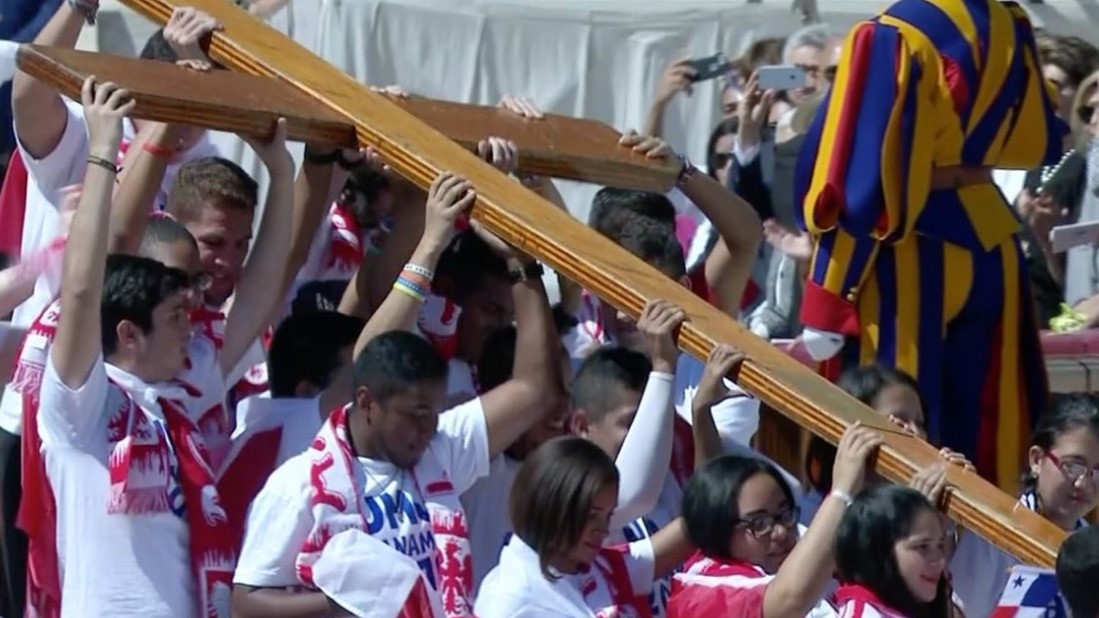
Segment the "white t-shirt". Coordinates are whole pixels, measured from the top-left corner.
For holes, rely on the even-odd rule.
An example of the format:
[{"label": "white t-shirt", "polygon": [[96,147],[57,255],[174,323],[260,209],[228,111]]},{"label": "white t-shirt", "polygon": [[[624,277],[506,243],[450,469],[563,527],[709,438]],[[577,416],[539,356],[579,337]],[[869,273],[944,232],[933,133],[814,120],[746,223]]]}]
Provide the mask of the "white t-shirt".
[{"label": "white t-shirt", "polygon": [[[54,150],[42,159],[35,160],[18,144],[27,172],[27,193],[21,241],[21,258],[34,254],[49,245],[61,233],[61,188],[82,183],[87,166],[88,140],[87,125],[82,105],[63,97],[68,116],[66,126],[61,138]],[[12,315],[12,323],[18,326],[30,326],[51,301],[57,297],[60,284],[58,273],[49,268],[37,280],[31,297],[15,309]],[[162,205],[180,167],[186,161],[220,154],[217,148],[205,135],[191,150],[184,154],[181,161],[167,167],[157,199],[158,208]],[[0,403],[0,429],[19,435],[22,433],[22,408],[21,395],[8,393],[6,388]],[[124,124],[124,141],[129,142],[136,135],[132,124],[128,119]]]},{"label": "white t-shirt", "polygon": [[[421,567],[434,595],[438,594],[440,578],[436,557],[436,544],[429,513],[439,508],[462,513],[458,496],[489,470],[487,425],[479,398],[441,414],[437,433],[418,463],[410,470],[400,469],[391,463],[360,458],[355,481],[363,487],[368,533],[416,561]],[[257,587],[285,588],[300,585],[294,563],[314,525],[310,501],[311,457],[306,453],[291,458],[272,475],[254,502],[249,513],[244,543],[234,578],[235,583]],[[444,491],[434,492],[432,488],[443,484],[450,486]],[[412,509],[397,508],[404,504],[412,504]],[[465,559],[464,555],[446,558]]]},{"label": "white t-shirt", "polygon": [[[172,452],[171,512],[139,515],[107,513],[107,503],[112,490],[107,464],[112,448],[107,436],[111,412],[121,405],[126,395],[117,383],[108,381],[106,365],[100,357],[94,365],[85,384],[76,391],[61,383],[51,360],[47,362],[42,381],[38,425],[47,475],[57,504],[57,547],[62,584],[62,618],[96,616],[132,616],[144,618],[175,618],[195,615],[197,598],[190,550],[190,538],[182,492],[178,485],[178,461]],[[154,386],[142,385],[128,393],[149,415],[156,429],[166,435],[167,430]]]},{"label": "white t-shirt", "polygon": [[[475,614],[480,618],[609,618],[628,615],[615,606],[609,583],[596,566],[575,574],[561,574],[560,578],[550,582],[541,572],[538,557],[534,550],[516,536],[512,537],[501,553],[500,564],[487,575],[475,605]],[[646,539],[629,545],[628,550],[623,554],[633,593],[638,595],[647,594],[652,587],[655,564],[652,543]]]},{"label": "white t-shirt", "polygon": [[[276,461],[280,465],[307,450],[323,424],[320,406],[320,397],[306,398],[273,398],[269,391],[265,393],[247,398],[240,403],[236,410],[236,424],[232,436],[234,454],[247,443],[249,437],[265,431],[281,428],[281,440]],[[231,455],[227,464],[233,460]]]}]

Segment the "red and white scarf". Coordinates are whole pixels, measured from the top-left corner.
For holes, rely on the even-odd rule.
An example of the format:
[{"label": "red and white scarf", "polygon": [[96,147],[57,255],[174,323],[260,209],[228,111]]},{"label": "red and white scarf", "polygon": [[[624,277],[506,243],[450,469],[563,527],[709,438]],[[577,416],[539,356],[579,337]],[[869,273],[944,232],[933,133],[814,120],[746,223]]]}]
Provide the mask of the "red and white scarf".
[{"label": "red and white scarf", "polygon": [[[347,408],[342,408],[333,412],[318,434],[309,450],[311,492],[310,501],[314,524],[296,559],[296,568],[299,580],[305,586],[316,588],[313,567],[321,557],[329,540],[338,533],[348,530],[359,530],[365,533],[368,529],[363,509],[364,499],[355,480],[356,459],[348,437]],[[400,612],[397,618],[442,618],[446,615],[440,604],[428,594],[425,579],[421,574],[408,590],[379,590],[378,595],[383,603],[388,595],[400,601]],[[388,546],[379,546],[377,560],[372,561],[370,568],[385,569],[386,562],[406,558]]]},{"label": "red and white scarf", "polygon": [[187,506],[185,511],[189,531],[191,560],[198,593],[198,616],[205,618],[228,618],[230,614],[232,576],[236,562],[236,546],[226,513],[220,502],[214,473],[202,434],[197,424],[188,415],[183,402],[198,395],[190,387],[176,382],[172,387],[157,386],[157,401],[146,402],[147,406],[158,405],[163,416],[167,433],[160,430],[154,417],[134,399],[132,393],[146,392],[150,387],[134,376],[107,364],[109,379],[126,395],[119,408],[111,412],[108,422],[110,492],[106,507],[109,514],[134,515],[173,512],[170,496],[173,455],[178,463],[178,482]]},{"label": "red and white scarf", "polygon": [[456,303],[441,295],[434,293],[429,293],[425,301],[421,306],[417,321],[417,325],[422,334],[445,360],[449,360],[455,357],[458,342],[457,331],[461,309]]},{"label": "red and white scarf", "polygon": [[329,230],[328,247],[323,264],[324,274],[317,278],[324,280],[342,278],[349,278],[363,261],[364,251],[360,228],[349,205],[337,201],[332,204],[329,211]]},{"label": "red and white scarf", "polygon": [[[762,615],[763,590],[774,578],[755,565],[737,560],[726,561],[711,558],[698,553],[687,561],[684,570],[673,577],[671,594],[668,605],[669,618],[693,618],[699,616],[753,617]],[[834,618],[837,614],[830,604],[822,600],[807,614],[807,618]]]},{"label": "red and white scarf", "polygon": [[861,584],[845,584],[836,591],[834,597],[835,603],[839,610],[839,618],[906,618],[905,614],[891,608],[886,604],[871,590]]}]

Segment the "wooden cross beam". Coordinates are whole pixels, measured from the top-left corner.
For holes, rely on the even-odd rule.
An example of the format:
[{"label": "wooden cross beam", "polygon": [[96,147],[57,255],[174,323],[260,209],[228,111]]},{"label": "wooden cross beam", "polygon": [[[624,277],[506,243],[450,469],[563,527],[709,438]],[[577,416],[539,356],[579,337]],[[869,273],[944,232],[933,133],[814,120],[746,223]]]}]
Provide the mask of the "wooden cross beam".
[{"label": "wooden cross beam", "polygon": [[[200,72],[155,61],[116,57],[59,48],[23,45],[18,54],[19,69],[52,85],[68,97],[79,100],[82,83],[89,74],[131,90],[137,103],[133,116],[154,121],[183,121],[220,130],[257,137],[268,135],[276,118],[286,117],[291,140],[357,148],[356,127],[346,116],[279,79],[225,71]],[[617,132],[600,122],[549,114],[543,119],[532,121],[498,108],[411,97],[391,100],[401,108],[470,150],[488,135],[514,140],[521,153],[519,172],[663,192],[671,188],[679,171],[674,162],[650,159],[616,146]]]},{"label": "wooden cross beam", "polygon": [[[352,124],[359,144],[375,146],[395,170],[425,188],[442,169],[464,175],[476,186],[478,198],[472,214],[489,229],[632,316],[638,316],[646,299],[664,298],[682,307],[689,317],[680,334],[679,346],[697,358],[706,358],[716,342],[726,342],[741,348],[750,359],[740,371],[740,383],[757,397],[816,434],[836,444],[846,427],[856,422],[879,428],[886,438],[876,462],[875,470],[895,482],[906,483],[916,471],[940,462],[935,448],[890,426],[874,412],[761,339],[755,337],[736,322],[619,247],[530,192],[389,99],[376,93],[225,0],[122,0],[157,23],[166,23],[174,8],[186,5],[205,11],[217,19],[225,28],[213,35],[209,49],[212,59],[239,72],[280,80]],[[945,503],[948,513],[969,529],[1029,563],[1051,566],[1065,533],[1035,513],[1017,507],[1017,501],[975,475],[955,468],[948,472],[952,486]],[[576,136],[564,133],[553,138],[559,144],[571,142]]]}]

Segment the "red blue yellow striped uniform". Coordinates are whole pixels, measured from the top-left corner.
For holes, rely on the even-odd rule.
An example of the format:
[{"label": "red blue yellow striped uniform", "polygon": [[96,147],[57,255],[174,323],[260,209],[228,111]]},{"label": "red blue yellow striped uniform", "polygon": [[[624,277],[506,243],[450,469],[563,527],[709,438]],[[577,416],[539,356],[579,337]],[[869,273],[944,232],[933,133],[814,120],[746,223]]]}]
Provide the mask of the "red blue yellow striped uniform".
[{"label": "red blue yellow striped uniform", "polygon": [[1042,76],[1030,23],[1021,7],[992,0],[899,0],[873,19],[858,24],[848,36],[834,84],[808,132],[798,164],[796,190],[801,203],[800,222],[814,239],[814,253],[801,316],[804,325],[849,336],[839,360],[845,365],[880,363],[908,372],[919,381],[931,439],[968,455],[982,474],[1008,488],[1019,476],[1031,425],[1046,404],[1048,389],[1028,279],[1017,234],[1021,223],[992,182],[934,191],[931,182],[933,168],[958,166],[1030,169],[1060,157],[1066,127],[1055,115],[1048,87]]}]

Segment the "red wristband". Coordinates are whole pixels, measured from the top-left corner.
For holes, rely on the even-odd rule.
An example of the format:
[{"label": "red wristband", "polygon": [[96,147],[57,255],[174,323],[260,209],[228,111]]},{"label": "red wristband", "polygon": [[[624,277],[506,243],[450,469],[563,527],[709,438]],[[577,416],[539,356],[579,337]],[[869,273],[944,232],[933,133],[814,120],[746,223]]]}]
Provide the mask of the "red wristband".
[{"label": "red wristband", "polygon": [[145,142],[142,147],[144,151],[154,156],[170,159],[175,156],[175,152],[169,149],[147,142]]}]

